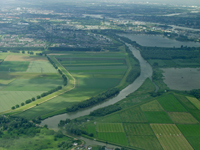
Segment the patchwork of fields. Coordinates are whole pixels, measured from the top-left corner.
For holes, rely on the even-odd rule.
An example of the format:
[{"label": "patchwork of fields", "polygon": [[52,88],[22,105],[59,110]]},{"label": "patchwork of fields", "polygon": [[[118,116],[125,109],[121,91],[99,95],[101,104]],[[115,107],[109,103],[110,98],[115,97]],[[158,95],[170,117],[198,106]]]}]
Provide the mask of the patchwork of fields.
[{"label": "patchwork of fields", "polygon": [[[190,108],[198,110],[197,108],[190,106],[193,103],[190,103],[189,107],[182,102],[188,99],[184,96],[180,96],[172,94],[164,94],[163,96],[157,97],[148,102],[146,102],[137,106],[133,106],[128,109],[122,110],[106,116],[95,119],[95,124],[90,123],[82,129],[89,133],[93,133],[93,137],[102,140],[106,142],[114,143],[122,146],[126,146],[137,149],[154,150],[172,150],[185,149],[189,150],[198,149],[200,145],[198,140],[200,139],[200,128],[199,119],[194,117],[190,111]],[[90,126],[92,130],[87,130]]]},{"label": "patchwork of fields", "polygon": [[1,52],[0,57],[4,59],[4,60],[0,65],[0,112],[6,111],[11,109],[11,107],[18,105],[20,106],[23,102],[24,104],[26,100],[30,99],[35,98],[43,93],[55,88],[58,86],[63,84],[63,80],[60,76],[57,71],[48,61],[45,57],[29,56],[31,55],[16,53],[18,54],[12,53],[2,53]]},{"label": "patchwork of fields", "polygon": [[[65,109],[75,103],[86,100],[98,94],[116,86],[119,84],[127,70],[128,66],[126,63],[126,59],[127,55],[124,53],[116,52],[118,53],[98,53],[76,52],[69,52],[64,55],[50,55],[51,58],[55,60],[60,64],[67,70],[72,74],[76,81],[75,89],[73,90],[58,96],[52,99],[51,100],[31,109],[26,111],[26,113],[19,114],[19,116],[30,118],[41,116],[60,110]],[[39,61],[35,62],[39,64]],[[29,68],[27,71],[30,72]]]}]

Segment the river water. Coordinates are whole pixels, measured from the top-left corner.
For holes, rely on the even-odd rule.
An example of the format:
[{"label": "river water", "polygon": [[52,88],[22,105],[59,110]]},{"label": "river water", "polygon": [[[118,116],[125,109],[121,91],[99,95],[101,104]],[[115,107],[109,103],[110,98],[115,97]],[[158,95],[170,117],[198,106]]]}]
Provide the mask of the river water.
[{"label": "river water", "polygon": [[42,121],[41,125],[48,125],[48,127],[57,130],[58,128],[58,124],[60,121],[61,120],[70,119],[74,119],[83,116],[91,114],[89,113],[97,109],[111,105],[116,103],[125,98],[130,94],[138,89],[143,83],[147,78],[151,78],[152,74],[152,68],[147,61],[143,59],[141,55],[139,50],[136,49],[129,44],[126,44],[132,52],[135,57],[139,60],[141,71],[140,76],[131,84],[122,90],[120,92],[117,96],[112,98],[109,100],[102,103],[98,105],[93,106],[86,109],[83,109],[76,112],[71,113],[67,113],[51,117],[46,119]]}]

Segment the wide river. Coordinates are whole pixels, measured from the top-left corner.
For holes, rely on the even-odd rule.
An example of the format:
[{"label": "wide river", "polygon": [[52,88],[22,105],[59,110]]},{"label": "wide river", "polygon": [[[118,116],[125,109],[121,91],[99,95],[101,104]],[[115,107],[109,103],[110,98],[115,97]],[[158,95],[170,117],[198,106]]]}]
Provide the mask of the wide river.
[{"label": "wide river", "polygon": [[98,105],[93,106],[86,109],[83,109],[76,112],[71,113],[67,113],[51,117],[46,119],[42,121],[41,125],[48,125],[48,127],[56,130],[57,128],[58,130],[58,124],[60,121],[61,120],[70,119],[74,119],[83,116],[91,114],[89,113],[97,109],[111,105],[116,103],[125,98],[130,94],[138,89],[143,83],[147,78],[151,78],[152,74],[152,70],[151,66],[147,63],[147,61],[143,59],[140,53],[141,52],[130,45],[128,43],[127,45],[130,49],[135,57],[139,60],[141,71],[140,76],[131,84],[122,90],[120,92],[116,97],[113,97],[113,98]]}]

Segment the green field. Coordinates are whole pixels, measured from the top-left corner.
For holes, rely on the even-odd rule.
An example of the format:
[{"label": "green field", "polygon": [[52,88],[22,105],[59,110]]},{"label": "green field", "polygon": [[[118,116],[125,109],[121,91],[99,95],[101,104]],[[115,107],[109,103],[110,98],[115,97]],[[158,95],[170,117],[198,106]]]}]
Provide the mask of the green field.
[{"label": "green field", "polygon": [[135,107],[137,108],[126,109],[128,110],[122,111],[120,113],[120,117],[121,115],[122,122],[147,122],[145,115],[143,113],[139,107]]},{"label": "green field", "polygon": [[[29,119],[34,117],[47,115],[60,110],[64,110],[69,107],[78,102],[86,100],[103,92],[118,85],[124,76],[127,69],[126,59],[126,55],[122,53],[96,53],[74,52],[70,52],[66,55],[61,55],[49,56],[59,65],[63,65],[62,69],[68,70],[76,80],[76,84],[74,89],[68,92],[58,96],[38,106],[28,110],[24,113],[19,114],[19,116],[29,118]],[[100,62],[96,61],[100,59]],[[99,65],[93,65],[99,63]]]},{"label": "green field", "polygon": [[163,111],[163,108],[162,107],[157,100],[153,100],[155,101],[152,101],[148,103],[144,104],[140,106],[143,112],[144,111]]},{"label": "green field", "polygon": [[3,89],[3,91],[48,91],[57,87],[58,86],[63,84],[63,83],[62,79],[58,80],[44,79],[38,79],[32,78],[34,79],[17,79],[12,82]]},{"label": "green field", "polygon": [[190,113],[182,112],[169,112],[168,114],[173,121],[174,123],[181,124],[195,124],[199,123]]},{"label": "green field", "polygon": [[87,133],[92,134],[93,134],[93,137],[96,138],[97,138],[96,126],[93,124],[89,124],[82,130],[85,130]]},{"label": "green field", "polygon": [[200,125],[177,125],[177,126],[182,133],[186,138],[188,141],[192,146],[195,150],[198,149],[199,149],[200,145]]},{"label": "green field", "polygon": [[125,133],[126,131],[127,136],[134,136],[132,135],[137,136],[141,135],[140,136],[154,135],[154,134],[149,124],[138,124],[134,123],[136,124],[130,123],[124,123]]},{"label": "green field", "polygon": [[113,114],[106,116],[101,119],[98,120],[98,123],[121,123],[121,119],[119,113],[114,113],[116,114]]},{"label": "green field", "polygon": [[166,94],[168,95],[164,95],[160,97],[157,99],[162,106],[166,111],[179,112],[185,112],[187,111],[179,102],[172,94]]},{"label": "green field", "polygon": [[124,132],[98,132],[98,138],[106,142],[109,142],[118,144],[128,146],[128,142],[126,136]]},{"label": "green field", "polygon": [[169,124],[151,124],[151,126],[155,134],[158,139],[164,150],[177,150],[179,149],[184,150],[182,149],[189,150],[194,150],[185,138],[180,131],[176,126],[177,125]]},{"label": "green field", "polygon": [[188,97],[187,95],[187,99],[195,106],[200,110],[200,101],[197,99],[193,97]]},{"label": "green field", "polygon": [[27,72],[36,73],[57,73],[57,69],[56,71],[55,68],[47,61],[31,61],[28,67]]},{"label": "green field", "polygon": [[173,123],[172,120],[171,120],[166,112],[144,112],[145,115],[149,123]]},{"label": "green field", "polygon": [[26,101],[27,99],[31,99],[32,97],[36,97],[36,96],[41,94],[45,91],[0,91],[0,112],[1,112],[11,109],[11,107],[16,105],[17,104],[21,105],[21,103]]},{"label": "green field", "polygon": [[97,126],[97,132],[124,132],[123,125],[120,123],[98,123]]},{"label": "green field", "polygon": [[0,72],[10,72],[8,71],[13,72],[25,72],[27,70],[29,63],[30,62],[23,61],[19,62],[21,61],[5,61],[1,64],[0,65]]},{"label": "green field", "polygon": [[163,149],[155,136],[128,136],[128,139],[130,143],[130,146],[135,147],[136,147],[147,150],[163,150]]}]

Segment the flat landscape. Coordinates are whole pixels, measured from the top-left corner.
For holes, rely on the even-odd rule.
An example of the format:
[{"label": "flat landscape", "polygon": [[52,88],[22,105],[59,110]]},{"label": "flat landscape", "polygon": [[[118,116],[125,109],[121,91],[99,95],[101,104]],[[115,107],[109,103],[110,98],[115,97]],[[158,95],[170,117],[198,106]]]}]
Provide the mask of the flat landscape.
[{"label": "flat landscape", "polygon": [[[117,144],[121,146],[126,146],[137,149],[158,150],[163,150],[192,149],[196,149],[199,145],[197,141],[200,137],[199,131],[199,120],[194,117],[191,113],[198,108],[192,107],[192,111],[190,111],[191,102],[188,106],[183,103],[182,105],[183,100],[187,100],[188,97],[171,93],[169,93],[152,99],[137,106],[132,106],[128,109],[124,109],[109,115],[94,119],[95,124],[92,122],[92,131],[89,131],[88,128],[91,127],[91,123],[85,123],[83,129],[87,129],[88,133],[98,133],[93,137],[104,141]],[[123,140],[118,139],[118,136],[123,137]],[[138,90],[142,91],[143,87]],[[123,102],[122,100],[121,104],[122,106]],[[165,102],[168,101],[168,103]]]},{"label": "flat landscape", "polygon": [[[109,89],[117,86],[121,83],[123,78],[126,73],[127,69],[128,69],[127,58],[126,54],[119,52],[103,52],[97,53],[91,52],[93,53],[83,52],[70,52],[60,55],[50,55],[51,58],[55,60],[56,63],[58,63],[64,67],[63,70],[65,69],[70,72],[70,73],[76,80],[74,89],[66,93],[64,93],[38,106],[28,110],[24,113],[19,114],[19,116],[29,118],[33,118],[39,116],[37,115],[44,116],[60,110],[60,111],[64,111],[68,107],[72,106],[74,104],[88,99],[100,93]],[[30,69],[27,70],[28,73],[36,69],[32,68],[30,63]],[[42,61],[35,61],[34,64],[36,65]],[[132,62],[136,64],[138,62]],[[40,72],[40,70],[37,71]],[[37,65],[40,66],[42,65]]]},{"label": "flat landscape", "polygon": [[[36,97],[41,94],[45,92],[49,91],[63,84],[63,81],[61,77],[58,73],[56,69],[51,65],[45,57],[36,57],[25,54],[5,53],[8,55],[4,55],[4,53],[1,53],[2,57],[4,59],[3,63],[0,64],[0,96],[0,112],[6,111],[12,109],[10,108],[17,105],[21,106],[21,103],[25,103],[26,100],[34,98],[37,99]],[[34,67],[30,64],[35,64]],[[32,69],[29,69],[31,65]]]}]

